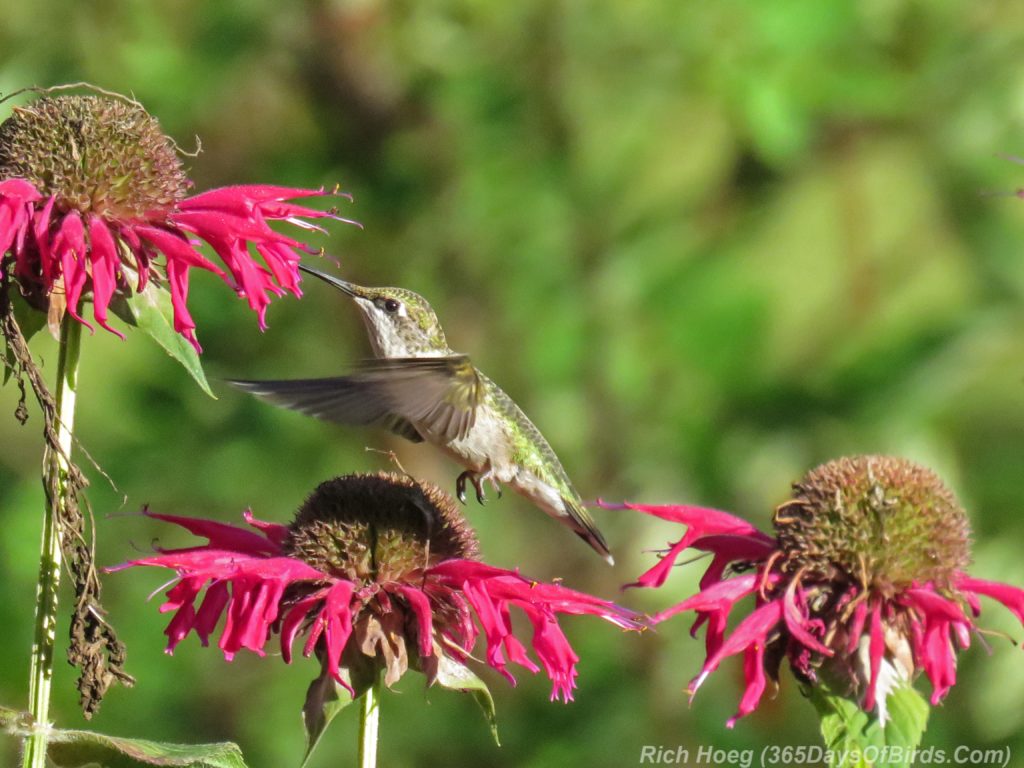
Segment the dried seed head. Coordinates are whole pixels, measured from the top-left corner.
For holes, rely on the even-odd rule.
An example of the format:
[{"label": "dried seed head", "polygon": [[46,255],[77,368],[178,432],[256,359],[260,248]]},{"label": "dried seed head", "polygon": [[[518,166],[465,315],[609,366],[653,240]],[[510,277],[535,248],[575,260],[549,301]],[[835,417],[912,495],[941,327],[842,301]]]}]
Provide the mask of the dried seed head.
[{"label": "dried seed head", "polygon": [[410,579],[415,573],[447,559],[477,559],[478,547],[476,538],[451,497],[432,484],[415,482],[407,477],[388,473],[366,475],[347,475],[322,483],[299,510],[290,528],[291,533],[284,546],[287,553],[303,560],[323,572],[362,584],[396,582]]},{"label": "dried seed head", "polygon": [[13,110],[13,114],[0,125],[0,179],[16,177],[29,181],[45,196],[55,196],[57,211],[77,210],[82,213],[94,213],[109,220],[144,218],[172,206],[185,197],[189,183],[172,142],[162,132],[158,122],[136,103],[113,98],[92,95],[45,97]]},{"label": "dried seed head", "polygon": [[938,590],[950,589],[955,573],[970,564],[968,519],[952,493],[931,470],[907,460],[883,456],[861,456],[836,460],[817,467],[794,485],[795,496],[776,510],[774,523],[784,559],[780,564],[787,573],[803,572],[804,578],[853,583],[884,597],[890,597],[913,583],[931,582]]}]

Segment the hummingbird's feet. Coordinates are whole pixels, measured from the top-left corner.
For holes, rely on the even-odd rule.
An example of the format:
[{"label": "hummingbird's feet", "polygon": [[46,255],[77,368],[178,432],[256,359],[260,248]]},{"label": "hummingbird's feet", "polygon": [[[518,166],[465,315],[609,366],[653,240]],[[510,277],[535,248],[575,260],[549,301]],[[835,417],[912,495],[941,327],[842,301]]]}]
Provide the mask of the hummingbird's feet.
[{"label": "hummingbird's feet", "polygon": [[474,486],[477,488],[478,499],[480,494],[479,487],[477,484],[476,475],[472,470],[466,470],[457,477],[456,486],[457,497],[462,504],[466,504],[466,486],[467,480],[473,479]]},{"label": "hummingbird's feet", "polygon": [[489,480],[494,488],[499,499],[502,497],[502,490],[496,479],[493,476],[491,472],[481,474],[471,470],[466,470],[459,475],[456,481],[457,498],[465,505],[466,499],[466,485],[467,481],[473,484],[478,502],[482,505],[486,505],[486,496],[483,485],[485,480]]}]

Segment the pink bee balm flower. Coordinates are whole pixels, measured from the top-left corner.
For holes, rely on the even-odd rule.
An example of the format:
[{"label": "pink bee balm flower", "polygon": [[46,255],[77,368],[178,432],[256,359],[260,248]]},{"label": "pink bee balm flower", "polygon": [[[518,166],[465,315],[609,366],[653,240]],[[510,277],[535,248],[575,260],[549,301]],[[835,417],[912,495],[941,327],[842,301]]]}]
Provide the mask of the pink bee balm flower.
[{"label": "pink bee balm flower", "polygon": [[[757,707],[769,683],[777,685],[780,662],[787,658],[796,677],[813,686],[824,672],[858,698],[864,711],[876,710],[883,724],[887,718],[886,697],[896,686],[911,681],[922,669],[932,684],[931,704],[938,704],[956,682],[956,652],[969,646],[983,595],[1001,602],[1024,623],[1024,589],[971,577],[964,572],[970,561],[968,521],[953,495],[932,471],[906,460],[882,456],[864,456],[833,461],[816,468],[794,486],[794,496],[774,511],[774,537],[723,511],[686,506],[624,505],[687,526],[683,538],[632,586],[660,587],[684,550],[693,548],[713,556],[695,594],[652,618],[656,624],[688,610],[697,614],[691,634],[704,627],[707,656],[701,671],[688,687],[691,697],[727,657],[743,653],[746,688],[730,727]],[[737,602],[753,597],[753,609],[727,635],[727,623]]]},{"label": "pink bee balm flower", "polygon": [[[173,142],[162,133],[158,122],[133,101],[102,96],[60,96],[43,98],[19,108],[0,127],[0,257],[7,272],[10,263],[28,301],[49,314],[50,325],[56,327],[65,310],[91,328],[82,317],[81,300],[91,297],[95,322],[121,337],[108,323],[108,310],[116,293],[142,292],[153,277],[168,287],[172,299],[174,328],[199,351],[194,322],[186,306],[191,268],[213,272],[247,300],[263,329],[270,295],[299,294],[299,255],[317,250],[271,228],[270,221],[284,221],[304,229],[322,229],[307,220],[339,216],[288,201],[325,196],[325,191],[261,185],[231,186],[187,197],[188,181]],[[205,241],[218,256],[223,267],[201,254],[197,247]]]},{"label": "pink bee balm flower", "polygon": [[[439,489],[394,474],[340,476],[319,486],[289,526],[259,521],[246,512],[245,519],[255,531],[213,521],[147,513],[209,539],[206,545],[169,550],[119,566],[113,570],[142,565],[170,568],[179,575],[160,611],[175,613],[166,629],[169,653],[193,630],[205,646],[224,615],[218,644],[228,661],[243,647],[262,656],[272,635],[278,635],[283,660],[290,664],[294,640],[303,634],[302,654],[318,654],[323,670],[357,697],[362,692],[354,681],[369,664],[392,686],[411,666],[424,672],[433,684],[442,657],[464,665],[482,633],[486,662],[514,684],[510,662],[536,673],[542,667],[553,683],[552,699],[572,700],[579,660],[559,626],[558,614],[592,614],[625,629],[641,628],[634,614],[605,600],[479,562],[476,538],[450,498]],[[531,645],[540,666],[512,629],[512,608],[522,612],[533,628]]]}]

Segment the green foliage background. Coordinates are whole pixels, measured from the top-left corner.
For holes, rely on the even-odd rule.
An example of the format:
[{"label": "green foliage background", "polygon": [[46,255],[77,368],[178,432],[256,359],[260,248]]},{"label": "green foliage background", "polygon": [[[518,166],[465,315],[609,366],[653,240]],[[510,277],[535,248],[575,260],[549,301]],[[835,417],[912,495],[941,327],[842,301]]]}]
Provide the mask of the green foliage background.
[{"label": "green foliage background", "polygon": [[[1023,584],[1024,488],[1024,202],[982,191],[1013,192],[1024,171],[1000,155],[1024,152],[1024,8],[1015,3],[914,2],[607,2],[343,2],[9,0],[0,22],[0,90],[83,80],[137,96],[185,148],[199,135],[203,152],[187,161],[198,190],[229,183],[342,184],[365,231],[335,224],[324,244],[356,282],[409,286],[432,299],[453,342],[516,397],[549,438],[585,497],[718,505],[764,525],[792,482],[820,461],[862,451],[901,454],[931,465],[953,485],[973,517],[976,575]],[[236,520],[247,505],[263,518],[285,520],[319,480],[388,466],[365,446],[397,450],[407,469],[449,488],[458,470],[431,452],[371,431],[344,430],[266,407],[214,381],[220,400],[207,399],[169,358],[139,334],[123,342],[104,332],[85,338],[78,437],[115,486],[91,470],[101,563],[114,564],[159,542],[182,545],[187,539],[133,515],[146,502],[159,511]],[[683,689],[703,655],[682,619],[638,638],[583,619],[565,623],[583,661],[576,703],[548,703],[548,682],[525,675],[515,691],[491,674],[504,746],[495,749],[471,699],[424,688],[412,675],[383,703],[383,765],[617,766],[637,764],[642,745],[746,747],[820,743],[813,711],[787,675],[779,696],[729,732],[723,725],[739,700],[740,664],[728,662],[689,707]],[[159,599],[144,602],[166,574],[144,571],[106,577],[106,602],[128,648],[136,689],[114,689],[90,728],[157,740],[238,740],[254,766],[296,766],[303,745],[298,710],[315,665],[243,656],[229,664],[191,638],[171,657],[164,655]],[[215,277],[196,275],[192,303],[210,379],[329,375],[367,353],[363,329],[352,307],[321,285],[271,306],[267,333]],[[17,391],[0,392],[0,702],[24,707],[41,503],[39,415],[22,428],[13,419]],[[649,552],[680,532],[654,520],[614,512],[597,513],[620,561],[614,571],[517,497],[467,509],[490,561],[609,596],[654,561]],[[960,682],[931,718],[924,745],[1009,746],[1024,755],[1024,655],[998,636],[990,656],[979,642],[961,658]],[[317,766],[350,764],[354,755],[355,712],[341,715],[314,760]],[[679,570],[662,590],[622,596],[634,608],[657,611],[694,588],[700,564]],[[58,666],[55,715],[60,726],[79,727],[71,670]],[[987,604],[984,626],[1023,636],[1003,609]],[[52,377],[55,345],[42,334],[32,344]]]}]

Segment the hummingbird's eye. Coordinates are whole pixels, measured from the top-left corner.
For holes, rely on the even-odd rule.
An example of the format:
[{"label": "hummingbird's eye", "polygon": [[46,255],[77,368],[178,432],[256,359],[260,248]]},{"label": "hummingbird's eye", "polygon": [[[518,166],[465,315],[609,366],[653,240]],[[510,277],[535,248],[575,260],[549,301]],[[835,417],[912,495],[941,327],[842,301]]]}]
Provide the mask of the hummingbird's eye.
[{"label": "hummingbird's eye", "polygon": [[389,313],[394,313],[398,311],[401,305],[399,301],[393,298],[389,298],[384,301],[383,306],[385,310]]}]

